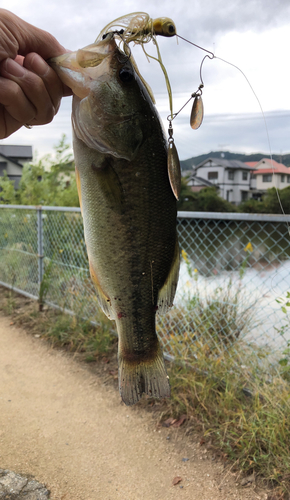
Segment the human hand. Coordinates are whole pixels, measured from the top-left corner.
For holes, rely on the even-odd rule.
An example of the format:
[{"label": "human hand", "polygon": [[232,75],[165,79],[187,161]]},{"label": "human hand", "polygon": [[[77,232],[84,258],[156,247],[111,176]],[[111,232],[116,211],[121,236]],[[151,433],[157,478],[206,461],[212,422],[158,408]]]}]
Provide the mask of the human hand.
[{"label": "human hand", "polygon": [[8,11],[0,8],[0,139],[6,138],[25,124],[32,125],[39,125],[49,123],[59,109],[61,98],[66,95],[71,95],[71,90],[63,84],[53,69],[47,64],[45,60],[67,52],[52,35],[27,23]]}]

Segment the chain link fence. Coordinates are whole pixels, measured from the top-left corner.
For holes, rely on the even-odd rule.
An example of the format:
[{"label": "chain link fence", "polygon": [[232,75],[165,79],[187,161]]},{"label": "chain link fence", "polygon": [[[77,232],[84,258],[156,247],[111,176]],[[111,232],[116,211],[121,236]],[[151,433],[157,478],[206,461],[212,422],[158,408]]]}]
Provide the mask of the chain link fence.
[{"label": "chain link fence", "polygon": [[[164,316],[158,318],[156,327],[166,355],[169,359],[177,354],[187,358],[194,357],[199,350],[209,349],[217,353],[233,344],[257,352],[261,350],[271,356],[284,350],[290,345],[290,335],[287,308],[277,301],[281,296],[283,301],[290,289],[290,261],[289,230],[290,216],[191,212],[179,212],[177,222],[181,255],[180,278],[174,307]],[[50,305],[85,318],[97,324],[102,325],[102,313],[99,308],[90,277],[80,209],[73,208],[0,205],[0,284],[29,297],[43,300]]]}]

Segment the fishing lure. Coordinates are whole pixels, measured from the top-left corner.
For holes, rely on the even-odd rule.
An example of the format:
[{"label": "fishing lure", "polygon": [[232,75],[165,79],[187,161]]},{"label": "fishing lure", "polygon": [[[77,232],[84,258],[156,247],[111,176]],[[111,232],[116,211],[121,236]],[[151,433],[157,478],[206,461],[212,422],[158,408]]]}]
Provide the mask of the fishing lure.
[{"label": "fishing lure", "polygon": [[[159,63],[164,75],[168,92],[170,112],[171,119],[173,119],[173,112],[172,91],[168,75],[165,67],[162,61],[161,55],[157,41],[156,36],[172,37],[177,34],[175,24],[170,18],[164,17],[153,19],[146,13],[142,12],[135,12],[124,16],[120,17],[106,25],[99,34],[95,42],[97,42],[105,38],[109,32],[113,32],[116,38],[119,38],[121,44],[123,44],[123,50],[131,59],[137,73],[145,85],[151,97],[153,102],[155,102],[153,94],[149,86],[144,80],[138,69],[130,50],[129,43],[140,44],[147,58],[155,59]],[[169,126],[168,169],[168,174],[173,193],[178,200],[179,196],[181,184],[181,173],[180,164],[176,147],[174,143],[173,134],[173,130],[171,122]],[[155,45],[157,53],[157,57],[152,56],[145,51],[144,44],[151,42]]]},{"label": "fishing lure", "polygon": [[153,19],[145,12],[136,12],[120,17],[106,25],[97,37],[96,42],[100,40],[110,31],[117,32],[121,30],[122,38],[127,44],[132,41],[137,44],[142,44],[150,42],[156,35],[170,37],[176,35],[176,28],[174,23],[170,18],[164,17]]},{"label": "fishing lure", "polygon": [[[167,37],[171,37],[176,35],[176,27],[174,23],[170,18],[164,17],[153,19],[145,12],[135,12],[125,16],[119,17],[105,26],[98,35],[96,42],[102,40],[109,32],[113,32],[123,45],[123,50],[127,55],[132,57],[131,52],[128,46],[129,42],[134,42],[134,44],[140,44],[147,58],[150,58],[158,61],[163,72],[165,78],[169,99],[169,103],[171,115],[173,115],[172,92],[168,75],[165,67],[162,61],[161,55],[156,38],[157,35]],[[146,51],[143,45],[151,41],[156,47],[157,53],[157,57],[152,56],[146,52]],[[144,81],[139,72],[136,64],[133,58],[132,61],[139,77]],[[152,98],[153,96],[152,92],[150,88],[150,94]]]}]

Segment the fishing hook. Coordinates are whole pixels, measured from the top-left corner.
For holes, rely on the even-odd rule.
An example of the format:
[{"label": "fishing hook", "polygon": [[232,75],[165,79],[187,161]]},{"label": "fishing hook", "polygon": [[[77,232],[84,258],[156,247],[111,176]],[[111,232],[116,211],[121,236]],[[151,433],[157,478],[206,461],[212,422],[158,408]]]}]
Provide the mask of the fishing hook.
[{"label": "fishing hook", "polygon": [[127,58],[124,62],[124,64],[130,59],[131,55],[131,50],[128,43],[127,43],[123,37],[124,29],[119,30],[111,31],[103,35],[102,38],[103,40],[111,33],[115,34],[113,35],[118,35],[121,39],[123,41],[124,47],[126,47],[128,51],[128,53],[125,52],[127,51],[124,51],[127,57]]}]

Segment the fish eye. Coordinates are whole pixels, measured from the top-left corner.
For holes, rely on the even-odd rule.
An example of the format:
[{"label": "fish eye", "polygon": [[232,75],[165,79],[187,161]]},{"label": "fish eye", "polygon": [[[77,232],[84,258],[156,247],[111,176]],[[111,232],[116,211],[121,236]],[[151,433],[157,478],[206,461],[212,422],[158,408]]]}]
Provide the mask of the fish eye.
[{"label": "fish eye", "polygon": [[130,69],[126,68],[121,68],[120,72],[119,70],[119,75],[122,82],[127,83],[132,81],[134,77],[133,74],[133,73]]}]

